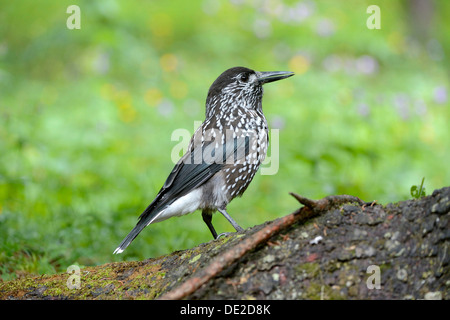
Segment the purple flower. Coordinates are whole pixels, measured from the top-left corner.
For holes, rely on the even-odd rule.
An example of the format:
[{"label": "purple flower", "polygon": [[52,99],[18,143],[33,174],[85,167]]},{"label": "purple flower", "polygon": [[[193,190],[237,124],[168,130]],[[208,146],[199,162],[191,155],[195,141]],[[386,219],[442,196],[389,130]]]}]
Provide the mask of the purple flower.
[{"label": "purple flower", "polygon": [[335,32],[335,26],[333,22],[330,20],[325,18],[323,19],[322,19],[318,22],[316,27],[316,31],[319,36],[326,37],[333,35]]},{"label": "purple flower", "polygon": [[366,117],[370,115],[370,107],[365,103],[359,103],[357,106],[357,111],[361,116]]},{"label": "purple flower", "polygon": [[399,95],[398,93],[394,99],[394,104],[399,114],[403,119],[403,120],[407,120],[410,116],[410,104],[409,97],[407,94],[401,93]]},{"label": "purple flower", "polygon": [[447,90],[445,86],[440,86],[434,89],[434,101],[439,104],[444,104],[448,101],[448,97]]},{"label": "purple flower", "polygon": [[356,60],[356,67],[358,71],[358,72],[369,75],[377,72],[379,67],[378,63],[376,59],[372,57],[367,55],[363,55]]},{"label": "purple flower", "polygon": [[158,106],[157,109],[160,114],[165,117],[169,117],[174,111],[174,105],[172,101],[166,98],[164,98]]}]

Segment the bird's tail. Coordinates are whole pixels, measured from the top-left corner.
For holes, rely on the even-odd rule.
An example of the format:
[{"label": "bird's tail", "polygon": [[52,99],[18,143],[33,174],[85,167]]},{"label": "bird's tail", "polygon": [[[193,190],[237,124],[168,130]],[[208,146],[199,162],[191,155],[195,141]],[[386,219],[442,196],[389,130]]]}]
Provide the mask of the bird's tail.
[{"label": "bird's tail", "polygon": [[142,220],[137,223],[137,224],[114,251],[113,254],[119,254],[123,252],[137,236],[146,226],[146,225]]},{"label": "bird's tail", "polygon": [[156,219],[162,210],[156,206],[158,200],[160,199],[161,193],[160,192],[156,198],[153,201],[144,211],[140,216],[138,221],[136,225],[123,240],[113,253],[114,254],[119,254],[123,252],[131,243],[138,235],[142,230]]}]

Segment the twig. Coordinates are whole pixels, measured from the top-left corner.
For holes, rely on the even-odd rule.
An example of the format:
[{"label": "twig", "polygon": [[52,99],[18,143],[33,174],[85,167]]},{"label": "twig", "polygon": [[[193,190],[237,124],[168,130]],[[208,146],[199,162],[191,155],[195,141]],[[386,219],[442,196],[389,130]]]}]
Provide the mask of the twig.
[{"label": "twig", "polygon": [[290,194],[302,204],[306,206],[315,211],[321,211],[330,209],[331,207],[339,205],[350,202],[356,202],[361,205],[373,205],[374,202],[365,202],[359,198],[354,196],[348,195],[338,195],[328,196],[319,200],[312,200],[291,192]]}]

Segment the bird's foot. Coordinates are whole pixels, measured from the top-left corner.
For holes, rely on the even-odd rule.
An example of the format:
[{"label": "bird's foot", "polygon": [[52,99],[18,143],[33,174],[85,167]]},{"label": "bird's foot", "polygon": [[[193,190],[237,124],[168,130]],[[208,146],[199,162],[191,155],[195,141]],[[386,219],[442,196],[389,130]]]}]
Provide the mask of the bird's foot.
[{"label": "bird's foot", "polygon": [[243,231],[242,227],[241,230],[237,230],[236,232],[225,232],[221,233],[215,238],[216,240],[223,236],[225,237],[228,236],[235,234],[239,232]]},{"label": "bird's foot", "polygon": [[235,233],[236,232],[223,232],[225,233],[220,233],[216,238],[216,240],[223,236],[224,237],[229,236]]}]

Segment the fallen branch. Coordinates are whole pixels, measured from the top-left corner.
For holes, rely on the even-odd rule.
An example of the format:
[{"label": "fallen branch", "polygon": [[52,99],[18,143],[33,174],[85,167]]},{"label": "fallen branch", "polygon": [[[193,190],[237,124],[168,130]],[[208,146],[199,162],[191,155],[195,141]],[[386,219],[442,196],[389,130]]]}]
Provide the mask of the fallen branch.
[{"label": "fallen branch", "polygon": [[319,200],[313,200],[306,198],[294,193],[289,193],[296,199],[305,206],[286,216],[275,220],[259,231],[248,237],[237,245],[217,257],[208,265],[178,287],[166,293],[157,299],[164,300],[175,300],[182,299],[192,294],[211,279],[213,278],[226,268],[241,258],[248,252],[252,250],[260,244],[265,242],[279,232],[287,228],[297,222],[303,222],[327,210],[333,206],[349,202],[356,202],[363,206],[368,204],[357,197],[347,195],[329,196]]},{"label": "fallen branch", "polygon": [[[158,297],[165,299],[381,299],[448,299],[450,225],[450,187],[444,187],[427,196],[385,205],[375,205],[350,196],[332,196],[317,200],[311,200],[295,194],[290,194],[305,206],[288,216],[253,227],[239,237],[234,237],[226,241],[209,241],[192,248],[141,261],[112,262],[99,266],[85,267],[80,270],[80,288],[68,288],[67,281],[72,276],[66,272],[48,275],[32,275],[9,281],[0,281],[0,300],[12,299],[25,300],[58,299],[154,299]],[[369,273],[368,266],[378,266],[380,270]],[[383,290],[375,290],[369,284],[374,285],[378,282]]]},{"label": "fallen branch", "polygon": [[370,202],[365,202],[359,198],[354,196],[348,195],[336,195],[328,196],[319,200],[312,200],[291,192],[290,195],[291,195],[302,204],[314,211],[320,211],[329,210],[331,207],[339,205],[350,202],[356,202],[362,206],[373,206],[376,201]]}]

